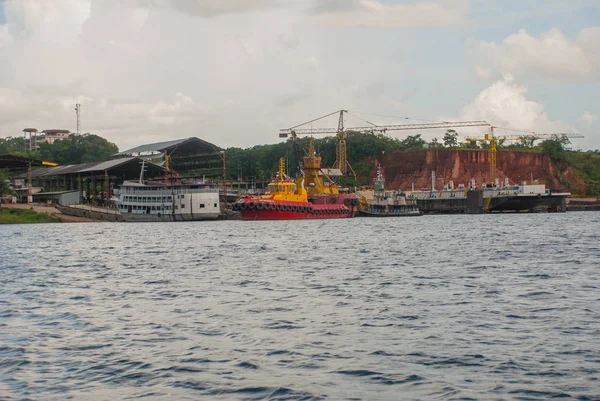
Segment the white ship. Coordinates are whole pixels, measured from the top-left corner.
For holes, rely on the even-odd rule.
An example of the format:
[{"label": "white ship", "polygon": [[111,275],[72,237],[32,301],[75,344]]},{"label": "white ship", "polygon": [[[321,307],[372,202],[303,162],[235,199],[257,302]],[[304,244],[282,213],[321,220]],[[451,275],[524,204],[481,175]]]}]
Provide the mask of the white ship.
[{"label": "white ship", "polygon": [[117,192],[116,205],[125,222],[189,221],[200,220],[213,220],[219,217],[221,213],[218,188],[214,183],[200,182],[172,184],[148,181],[144,182],[141,176],[139,181],[125,181]]},{"label": "white ship", "polygon": [[155,182],[140,183],[136,181],[125,181],[120,188],[117,203],[117,207],[125,222],[181,221],[206,220],[217,219],[220,214],[219,193],[218,189],[214,184],[202,183],[178,184],[166,184]]}]

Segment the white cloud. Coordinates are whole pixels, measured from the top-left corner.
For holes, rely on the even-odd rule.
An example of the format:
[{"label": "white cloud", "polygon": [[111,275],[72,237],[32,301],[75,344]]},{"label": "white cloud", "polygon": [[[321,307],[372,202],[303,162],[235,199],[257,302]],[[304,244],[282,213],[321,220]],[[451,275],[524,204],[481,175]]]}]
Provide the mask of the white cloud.
[{"label": "white cloud", "polygon": [[385,4],[378,0],[317,0],[312,10],[318,23],[327,26],[350,27],[363,26],[361,27],[378,26],[388,27],[399,26],[423,26],[432,25],[451,26],[464,24],[468,7],[468,0],[442,0],[426,2],[419,2],[415,5],[397,4]]},{"label": "white cloud", "polygon": [[347,105],[350,98],[354,107],[365,109],[371,107],[376,91],[366,89],[359,99],[353,99],[352,94],[382,80],[385,73],[380,59],[375,58],[354,65],[354,54],[331,54],[337,43],[312,26],[309,17],[296,9],[297,5],[282,1],[245,3],[252,12],[251,16],[235,10],[236,1],[193,4],[214,7],[201,17],[178,9],[173,1],[161,0],[8,0],[5,4],[7,24],[0,26],[0,102],[4,107],[0,116],[0,136],[18,135],[23,127],[75,129],[74,103],[82,103],[82,125],[84,132],[97,133],[125,148],[156,140],[165,140],[190,136],[199,136],[220,146],[248,146],[260,143],[276,142],[278,129]]},{"label": "white cloud", "polygon": [[[558,120],[551,119],[548,115],[543,104],[532,101],[527,98],[527,87],[517,84],[512,76],[506,75],[483,90],[473,101],[462,108],[460,114],[459,120],[485,120],[497,127],[496,133],[498,137],[532,133],[541,134],[570,133],[578,136],[582,134],[583,138],[570,138],[571,144],[573,149],[589,149],[598,147],[598,135],[591,129],[597,117],[586,111],[576,124],[571,124]],[[468,135],[477,134],[473,130],[464,129],[460,131]]]},{"label": "white cloud", "polygon": [[495,71],[496,77],[509,73],[517,77],[535,77],[539,76],[557,81],[573,81],[597,78],[600,74],[600,27],[582,29],[576,38],[570,39],[559,30],[554,28],[536,37],[532,36],[523,29],[519,33],[510,35],[501,43],[472,40],[467,41],[467,48],[476,59],[478,71]]},{"label": "white cloud", "polygon": [[554,121],[550,120],[543,105],[527,99],[527,88],[514,82],[513,78],[509,74],[482,91],[473,102],[462,108],[461,113],[461,120],[485,120],[498,127],[508,128],[541,133],[544,132],[549,133],[569,131],[568,125],[560,121]]},{"label": "white cloud", "polygon": [[585,111],[581,117],[580,117],[579,121],[588,127],[594,124],[598,119],[598,117],[592,114],[588,111]]},{"label": "white cloud", "polygon": [[[319,0],[296,2],[290,0],[268,1],[246,1],[106,0],[4,0],[6,24],[0,26],[0,136],[18,135],[24,127],[75,129],[74,103],[82,103],[82,131],[97,133],[116,143],[122,149],[149,142],[197,136],[221,146],[247,146],[278,141],[277,130],[343,108],[386,114],[419,116],[426,119],[441,112],[422,100],[432,95],[423,84],[429,77],[406,62],[409,56],[396,54],[408,41],[415,49],[420,45],[409,35],[392,36],[375,29],[340,32],[329,28],[339,18],[343,26],[354,26],[353,17],[361,24],[382,26],[453,25],[462,23],[468,10],[466,0],[415,2],[411,5],[391,5],[388,1],[360,0],[335,3]],[[582,31],[579,38],[581,46],[594,46],[594,31]],[[495,66],[482,64],[480,76],[494,77]],[[329,9],[308,10],[310,4],[321,4]],[[447,70],[440,68],[439,81],[448,79]],[[326,121],[323,126],[336,126],[337,121]],[[596,110],[587,106],[580,108],[598,114]],[[477,106],[483,114],[484,104],[477,102]],[[438,93],[440,99],[453,94]],[[327,25],[315,27],[315,20]],[[391,124],[399,121],[374,121]],[[516,84],[506,83],[508,90]],[[406,88],[401,82],[411,82]],[[504,118],[512,120],[509,112]]]},{"label": "white cloud", "polygon": [[279,5],[280,1],[276,0],[138,0],[139,5],[147,7],[172,7],[181,12],[196,16],[210,17],[227,14],[240,13],[257,10],[265,9]]}]

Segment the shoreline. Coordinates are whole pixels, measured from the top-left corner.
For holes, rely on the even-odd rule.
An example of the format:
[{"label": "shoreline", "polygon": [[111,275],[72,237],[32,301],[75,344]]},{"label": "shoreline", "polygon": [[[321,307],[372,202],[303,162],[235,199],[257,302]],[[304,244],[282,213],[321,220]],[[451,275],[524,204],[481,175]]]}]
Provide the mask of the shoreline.
[{"label": "shoreline", "polygon": [[[60,220],[59,223],[79,223],[102,222],[101,220],[92,219],[90,218],[66,215],[60,212],[59,210],[52,206],[39,204],[25,204],[1,203],[1,209],[31,210],[37,213],[45,214],[51,217],[54,217]],[[6,223],[9,224],[21,224],[19,223]],[[26,222],[22,223],[25,224]]]}]

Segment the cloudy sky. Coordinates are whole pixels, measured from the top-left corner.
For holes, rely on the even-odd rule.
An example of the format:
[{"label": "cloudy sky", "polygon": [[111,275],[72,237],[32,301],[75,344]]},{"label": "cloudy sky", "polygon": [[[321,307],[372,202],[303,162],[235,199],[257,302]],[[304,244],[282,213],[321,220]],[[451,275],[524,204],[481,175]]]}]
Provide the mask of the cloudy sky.
[{"label": "cloudy sky", "polygon": [[[0,136],[18,136],[24,127],[76,129],[75,104],[82,103],[82,130],[106,137],[123,149],[144,143],[197,136],[221,146],[247,146],[278,141],[277,131],[344,107],[352,113],[346,125],[366,125],[362,119],[378,124],[407,123],[423,120],[484,119],[500,127],[540,132],[581,132],[587,138],[574,140],[575,148],[600,149],[600,0],[197,0],[0,0]],[[318,126],[336,126],[335,119],[328,119]],[[400,138],[411,133],[402,131],[389,134]],[[440,136],[431,131],[425,137]]]}]

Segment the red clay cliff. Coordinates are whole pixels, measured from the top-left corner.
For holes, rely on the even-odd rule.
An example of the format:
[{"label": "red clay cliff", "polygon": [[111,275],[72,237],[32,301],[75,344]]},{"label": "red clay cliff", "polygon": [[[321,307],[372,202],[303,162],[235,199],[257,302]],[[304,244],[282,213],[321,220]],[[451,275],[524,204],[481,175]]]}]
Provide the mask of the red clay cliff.
[{"label": "red clay cliff", "polygon": [[[436,171],[436,178],[435,189],[442,189],[445,184],[452,180],[456,188],[461,183],[467,186],[473,177],[478,187],[484,182],[491,183],[490,177],[489,154],[488,150],[442,149],[422,150],[396,152],[384,156],[382,163],[386,178],[386,188],[410,190],[413,183],[415,190],[431,189],[431,170]],[[547,154],[530,152],[523,152],[500,150],[497,154],[496,178],[502,183],[507,176],[511,184],[532,180],[543,180],[548,188],[557,191],[568,191],[574,193],[583,193],[585,189],[585,184],[583,180],[575,175],[572,169],[568,167],[562,171],[554,165]],[[375,166],[368,175],[369,182],[373,182],[376,172]]]}]

